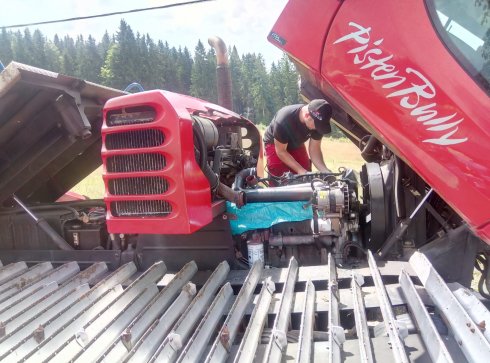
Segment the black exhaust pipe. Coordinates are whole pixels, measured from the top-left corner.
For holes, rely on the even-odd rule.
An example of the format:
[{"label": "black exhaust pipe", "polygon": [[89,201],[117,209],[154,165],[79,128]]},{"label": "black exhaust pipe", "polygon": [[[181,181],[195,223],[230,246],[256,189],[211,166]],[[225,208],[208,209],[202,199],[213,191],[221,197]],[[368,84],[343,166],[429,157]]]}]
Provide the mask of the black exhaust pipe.
[{"label": "black exhaust pipe", "polygon": [[217,66],[216,70],[217,74],[217,80],[218,102],[219,105],[230,110],[233,110],[232,92],[231,74],[228,57],[227,49],[225,44],[223,40],[217,36],[213,36],[208,39],[208,44],[215,49],[217,60]]},{"label": "black exhaust pipe", "polygon": [[313,191],[310,186],[306,186],[301,188],[292,188],[290,189],[282,187],[278,188],[269,188],[259,189],[243,190],[244,195],[244,199],[245,204],[249,203],[268,202],[280,202],[303,201],[310,201],[313,195]]}]

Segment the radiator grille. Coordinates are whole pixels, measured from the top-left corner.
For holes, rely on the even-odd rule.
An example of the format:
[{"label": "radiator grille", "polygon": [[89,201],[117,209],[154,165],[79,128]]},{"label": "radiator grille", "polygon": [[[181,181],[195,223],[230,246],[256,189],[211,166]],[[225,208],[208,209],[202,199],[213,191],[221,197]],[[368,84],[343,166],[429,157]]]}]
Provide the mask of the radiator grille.
[{"label": "radiator grille", "polygon": [[151,200],[147,201],[123,201],[111,202],[110,206],[112,215],[118,217],[163,217],[167,216],[172,213],[172,208],[169,202],[160,200]]},{"label": "radiator grille", "polygon": [[137,107],[126,108],[121,110],[115,110],[107,112],[107,125],[111,127],[116,126],[136,124],[142,124],[152,122],[155,120],[156,114],[155,110],[148,106],[141,106]]},{"label": "radiator grille", "polygon": [[108,172],[115,173],[133,172],[148,171],[155,171],[162,170],[166,164],[166,160],[164,156],[160,154],[154,153],[142,153],[144,154],[117,155],[111,156],[107,158],[107,168]]},{"label": "radiator grille", "polygon": [[163,144],[165,138],[163,132],[159,130],[151,129],[142,130],[126,131],[126,132],[107,134],[105,141],[106,148],[109,150],[120,149],[134,149],[154,147],[159,146]]},{"label": "radiator grille", "polygon": [[168,183],[166,179],[159,177],[134,177],[130,178],[121,178],[109,180],[109,192],[113,195],[152,195],[161,194],[165,193],[168,189]]}]

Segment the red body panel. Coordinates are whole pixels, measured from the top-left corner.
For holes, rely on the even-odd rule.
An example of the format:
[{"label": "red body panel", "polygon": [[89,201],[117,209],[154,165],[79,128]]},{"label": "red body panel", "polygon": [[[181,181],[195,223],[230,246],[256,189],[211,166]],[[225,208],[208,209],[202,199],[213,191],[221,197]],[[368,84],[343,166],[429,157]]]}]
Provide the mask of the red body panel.
[{"label": "red body panel", "polygon": [[[340,6],[340,1],[310,0],[306,6],[304,1],[290,1],[281,14],[280,19],[275,25],[268,37],[269,41],[278,46],[298,61],[310,67],[315,71],[319,71],[321,62],[322,51],[329,26],[336,12]],[[315,27],[310,25],[315,23]]]},{"label": "red body panel", "polygon": [[[376,0],[372,1],[346,0],[335,14],[336,0],[324,1],[290,0],[281,17],[273,28],[286,42],[285,50],[300,60],[310,72],[318,87],[327,95],[334,95],[335,101],[406,162],[452,207],[458,212],[481,237],[489,241],[490,206],[490,126],[488,120],[489,98],[456,61],[438,37],[422,0],[397,2]],[[297,30],[287,24],[293,21],[288,10],[302,5],[304,12],[297,12],[293,23],[301,23],[305,27],[304,34],[311,34],[316,28],[321,35],[331,22],[324,45],[316,48],[317,54],[312,54],[312,47],[306,39],[299,40]],[[332,12],[319,19],[313,15],[327,11]],[[319,73],[316,57],[321,58]]]},{"label": "red body panel", "polygon": [[[211,222],[212,218],[210,188],[209,183],[195,160],[192,122],[190,113],[196,110],[206,112],[209,108],[224,110],[219,107],[190,97],[163,91],[151,91],[115,98],[108,101],[104,108],[104,122],[102,130],[103,140],[102,156],[104,168],[103,175],[106,188],[105,201],[107,205],[107,223],[109,232],[124,233],[143,233],[186,234],[191,233]],[[143,149],[107,150],[107,135],[134,130],[153,129],[161,130],[165,136],[163,144],[159,146]],[[158,195],[112,195],[109,191],[109,181],[118,178],[135,178],[147,176],[158,176],[168,181],[168,188],[165,193]],[[165,157],[166,166],[161,170],[109,173],[107,167],[108,157],[116,155],[131,155],[140,154],[145,152],[160,153]],[[115,216],[111,211],[111,203],[118,201],[153,201],[158,200],[169,202],[172,211],[167,216],[157,217],[139,216],[129,217]],[[153,122],[141,124],[114,126],[107,126],[107,113],[113,110],[127,109],[136,106],[151,106],[156,112],[156,116]]]}]

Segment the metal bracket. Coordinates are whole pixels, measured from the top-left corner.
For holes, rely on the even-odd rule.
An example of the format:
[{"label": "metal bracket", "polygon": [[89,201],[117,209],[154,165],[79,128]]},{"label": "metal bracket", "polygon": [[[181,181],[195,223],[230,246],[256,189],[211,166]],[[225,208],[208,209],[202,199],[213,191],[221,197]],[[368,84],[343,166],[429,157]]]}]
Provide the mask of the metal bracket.
[{"label": "metal bracket", "polygon": [[179,351],[182,347],[183,346],[182,339],[180,335],[175,333],[170,333],[168,336],[170,348],[171,346],[174,351]]},{"label": "metal bracket", "polygon": [[273,330],[271,338],[274,342],[280,349],[283,352],[287,345],[287,338],[286,334],[282,331],[278,330]]},{"label": "metal bracket", "polygon": [[75,340],[82,348],[85,347],[89,340],[88,334],[84,331],[86,330],[82,330],[76,333],[75,334]]},{"label": "metal bracket", "polygon": [[339,326],[333,326],[329,328],[332,330],[332,335],[334,339],[334,340],[340,347],[346,340],[345,333],[343,328]]}]

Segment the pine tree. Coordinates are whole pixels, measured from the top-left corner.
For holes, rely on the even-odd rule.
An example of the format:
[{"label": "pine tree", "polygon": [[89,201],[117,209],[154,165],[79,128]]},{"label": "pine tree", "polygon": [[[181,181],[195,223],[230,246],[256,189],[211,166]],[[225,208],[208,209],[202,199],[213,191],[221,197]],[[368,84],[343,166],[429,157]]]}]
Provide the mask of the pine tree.
[{"label": "pine tree", "polygon": [[161,56],[158,47],[147,33],[146,38],[147,53],[148,63],[148,74],[149,78],[146,83],[147,83],[145,89],[162,89],[165,82],[164,74],[165,72],[165,65]]},{"label": "pine tree", "polygon": [[215,58],[213,51],[206,52],[204,46],[200,40],[199,40],[195,50],[194,61],[191,74],[191,83],[190,92],[192,96],[208,100],[215,103],[217,102],[216,77],[215,65],[216,60],[214,58],[214,62],[208,58],[212,57]]},{"label": "pine tree", "polygon": [[103,62],[98,50],[98,48],[95,40],[90,34],[86,42],[81,39],[81,41],[77,48],[78,54],[78,62],[77,75],[81,78],[97,83],[100,82],[100,69]]},{"label": "pine tree", "polygon": [[58,48],[53,42],[48,41],[44,43],[45,60],[46,58],[45,63],[46,64],[41,67],[55,72],[61,72],[61,54]]},{"label": "pine tree", "polygon": [[242,81],[243,77],[242,70],[242,62],[235,46],[234,45],[230,53],[229,50],[230,57],[229,61],[230,65],[230,69],[232,81],[233,110],[241,115],[245,110],[245,106],[244,104],[242,91],[243,89]]},{"label": "pine tree", "polygon": [[40,30],[36,29],[33,34],[32,39],[32,49],[31,49],[33,61],[32,65],[38,67],[42,67],[46,65],[45,43],[45,39]]},{"label": "pine tree", "polygon": [[100,43],[97,46],[98,51],[99,55],[102,60],[105,60],[108,51],[112,44],[112,41],[107,31],[108,30],[106,30],[102,38]]},{"label": "pine tree", "polygon": [[271,95],[272,100],[274,109],[277,110],[284,106],[284,90],[282,77],[280,72],[278,68],[273,61],[269,75],[269,79]]},{"label": "pine tree", "polygon": [[74,39],[66,35],[61,42],[62,46],[60,50],[62,54],[61,61],[61,65],[62,73],[71,76],[75,76],[77,71],[78,64],[77,59],[77,54]]},{"label": "pine tree", "polygon": [[272,118],[271,110],[273,106],[272,103],[269,84],[268,80],[268,76],[264,60],[261,54],[258,54],[254,59],[254,75],[251,87],[253,102],[255,113],[256,122],[263,123],[269,123],[271,116]]},{"label": "pine tree", "polygon": [[7,32],[5,28],[2,28],[2,30],[0,34],[0,61],[6,66],[13,60],[12,39],[12,34],[11,32]]},{"label": "pine tree", "polygon": [[129,25],[123,20],[121,20],[119,30],[116,37],[116,42],[109,49],[103,66],[101,69],[101,78],[104,84],[119,89],[125,89],[130,83],[139,81],[138,77],[138,63],[136,39]]},{"label": "pine tree", "polygon": [[182,66],[181,73],[180,71],[179,78],[180,78],[179,83],[181,84],[182,90],[181,88],[182,93],[187,95],[190,94],[191,80],[192,69],[193,63],[192,57],[187,47],[184,47],[183,51],[179,53],[179,62]]},{"label": "pine tree", "polygon": [[[122,89],[132,82],[139,82],[147,89],[164,89],[184,94],[189,94],[216,103],[217,99],[216,70],[216,58],[213,48],[206,49],[202,42],[198,41],[193,57],[187,48],[170,47],[168,43],[160,40],[156,44],[148,34],[144,35],[135,34],[125,21],[121,20],[117,35],[110,35],[107,30],[99,43],[90,35],[86,39],[79,35],[75,40],[68,36],[61,39],[56,34],[52,41],[47,40],[38,29],[31,35],[28,29],[14,33],[2,29],[0,33],[0,59],[6,64],[14,59],[21,62],[70,75]],[[268,73],[262,54],[246,54],[241,57],[235,47],[230,47],[230,64],[232,77],[233,107],[235,111],[255,121],[268,123],[275,112],[283,105],[300,102],[297,86],[297,73],[291,61],[285,55],[279,62],[273,63]]]},{"label": "pine tree", "polygon": [[122,88],[126,87],[126,82],[121,79],[120,74],[115,70],[123,68],[119,64],[121,61],[121,54],[120,45],[115,43],[109,49],[106,56],[104,64],[101,69],[100,76],[103,84],[110,87],[122,89]]},{"label": "pine tree", "polygon": [[298,103],[300,100],[299,96],[298,81],[298,74],[293,64],[290,60],[288,56],[284,54],[279,62],[279,69],[283,83],[283,93],[284,97],[283,101],[285,105]]},{"label": "pine tree", "polygon": [[32,49],[32,38],[27,28],[23,36],[20,30],[13,34],[12,44],[13,58],[15,61],[28,64],[32,64],[33,62],[32,57],[30,53],[30,49]]},{"label": "pine tree", "polygon": [[62,49],[62,43],[57,34],[55,34],[53,41],[54,44],[58,49],[60,52]]}]

